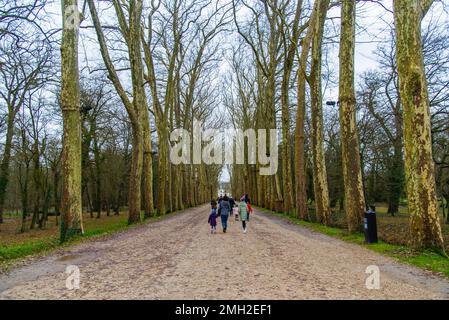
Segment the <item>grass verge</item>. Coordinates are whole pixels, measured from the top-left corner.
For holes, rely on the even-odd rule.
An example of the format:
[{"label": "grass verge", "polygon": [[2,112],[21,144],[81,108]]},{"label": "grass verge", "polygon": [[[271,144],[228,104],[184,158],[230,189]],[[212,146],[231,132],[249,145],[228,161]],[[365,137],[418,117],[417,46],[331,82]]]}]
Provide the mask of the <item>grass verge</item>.
[{"label": "grass verge", "polygon": [[133,225],[128,225],[128,217],[125,213],[115,218],[105,217],[99,220],[93,219],[85,223],[85,233],[81,236],[74,237],[62,244],[59,241],[59,236],[57,232],[49,237],[30,240],[0,246],[0,271],[5,271],[13,265],[19,260],[31,256],[40,256],[50,252],[56,249],[66,247],[83,242],[89,239],[97,238],[109,235],[117,232],[126,230],[140,226],[151,222],[155,222],[166,218],[172,216],[182,211],[176,211],[160,216],[156,216]]},{"label": "grass verge", "polygon": [[317,223],[300,220],[294,217],[281,213],[274,212],[263,208],[256,208],[261,211],[289,221],[294,224],[302,226],[317,232],[325,234],[332,237],[340,239],[344,241],[360,245],[368,249],[396,259],[401,262],[427,270],[431,271],[437,274],[442,275],[449,279],[449,258],[434,251],[427,250],[425,251],[416,251],[406,246],[392,244],[380,241],[378,243],[370,244],[365,243],[364,233],[356,233],[350,234],[345,230],[338,228],[325,226]]}]

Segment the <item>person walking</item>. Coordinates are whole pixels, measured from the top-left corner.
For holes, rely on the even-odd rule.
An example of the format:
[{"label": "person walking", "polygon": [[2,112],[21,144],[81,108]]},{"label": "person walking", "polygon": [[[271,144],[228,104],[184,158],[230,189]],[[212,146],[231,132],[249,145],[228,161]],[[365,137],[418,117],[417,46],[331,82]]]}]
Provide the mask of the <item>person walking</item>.
[{"label": "person walking", "polygon": [[244,201],[240,201],[239,206],[239,216],[242,223],[243,232],[246,233],[247,233],[247,223],[249,220],[249,213],[247,205],[248,204]]},{"label": "person walking", "polygon": [[218,207],[217,216],[220,216],[221,214],[221,203],[223,199],[223,197],[221,194],[217,200],[218,204]]},{"label": "person walking", "polygon": [[248,196],[246,194],[246,199],[245,201],[247,206],[248,214],[248,220],[249,222],[249,217],[253,212],[252,205],[251,207],[251,202]]},{"label": "person walking", "polygon": [[231,209],[232,210],[236,204],[235,199],[234,201],[233,197],[229,197],[229,201]]},{"label": "person walking", "polygon": [[233,197],[229,197],[229,204],[231,207],[231,217],[235,215],[234,214],[235,201]]},{"label": "person walking", "polygon": [[226,233],[227,229],[227,224],[231,208],[230,206],[229,199],[226,195],[225,195],[220,203],[220,215],[222,224],[223,232]]},{"label": "person walking", "polygon": [[211,228],[211,234],[212,234],[216,233],[216,229],[217,221],[216,222],[217,216],[217,205],[215,200],[212,200],[211,205],[211,212],[208,219],[208,223],[210,224]]}]

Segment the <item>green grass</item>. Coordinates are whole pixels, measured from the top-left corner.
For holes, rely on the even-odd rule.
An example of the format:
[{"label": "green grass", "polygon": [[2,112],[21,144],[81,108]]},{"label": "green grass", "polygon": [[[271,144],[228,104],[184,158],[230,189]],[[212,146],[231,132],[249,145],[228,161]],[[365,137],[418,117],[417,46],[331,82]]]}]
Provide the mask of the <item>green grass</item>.
[{"label": "green grass", "polygon": [[33,255],[41,255],[58,248],[64,247],[79,243],[88,239],[97,238],[139,226],[147,223],[162,220],[181,211],[176,211],[160,216],[156,216],[136,224],[128,225],[128,219],[127,215],[122,215],[120,220],[109,221],[100,225],[89,225],[85,227],[85,231],[83,235],[74,237],[62,244],[60,243],[58,235],[53,235],[49,237],[5,246],[0,246],[0,270],[7,269],[14,261]]},{"label": "green grass", "polygon": [[[128,219],[126,216],[125,219],[106,225],[99,226],[95,226],[86,230],[85,230],[84,234],[81,238],[86,238],[98,236],[102,236],[117,232],[128,228],[134,226],[132,225],[128,225]],[[135,225],[139,225],[143,223],[139,223]]]},{"label": "green grass", "polygon": [[26,242],[10,246],[4,246],[0,247],[0,264],[8,261],[17,259],[28,256],[33,254],[40,253],[44,252],[57,247],[59,244],[59,240],[55,237],[51,237],[53,238]]},{"label": "green grass", "polygon": [[421,251],[415,251],[408,247],[399,245],[391,244],[380,241],[378,243],[370,244],[365,243],[364,233],[354,233],[350,234],[345,230],[333,227],[326,226],[316,223],[303,221],[291,216],[281,213],[273,212],[263,208],[256,208],[259,210],[289,221],[294,224],[303,226],[317,232],[325,234],[332,237],[340,239],[344,241],[360,245],[368,249],[396,259],[401,262],[437,273],[449,278],[449,258],[445,255],[438,252],[429,250]]}]

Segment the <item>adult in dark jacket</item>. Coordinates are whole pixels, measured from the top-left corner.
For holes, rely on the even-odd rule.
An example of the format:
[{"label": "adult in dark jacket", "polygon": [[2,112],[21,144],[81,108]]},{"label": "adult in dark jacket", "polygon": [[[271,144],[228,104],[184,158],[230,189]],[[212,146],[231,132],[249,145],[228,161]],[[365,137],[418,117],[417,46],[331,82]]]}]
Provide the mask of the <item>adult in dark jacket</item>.
[{"label": "adult in dark jacket", "polygon": [[231,209],[231,213],[232,212],[232,208],[234,208],[235,204],[236,204],[234,199],[231,197],[230,196],[229,201]]},{"label": "adult in dark jacket", "polygon": [[223,199],[223,197],[221,194],[217,200],[218,206],[218,216],[222,215],[221,214],[221,203]]},{"label": "adult in dark jacket", "polygon": [[222,224],[223,232],[226,233],[227,227],[227,223],[231,209],[230,203],[229,202],[229,198],[225,195],[222,200],[220,204],[220,215]]}]

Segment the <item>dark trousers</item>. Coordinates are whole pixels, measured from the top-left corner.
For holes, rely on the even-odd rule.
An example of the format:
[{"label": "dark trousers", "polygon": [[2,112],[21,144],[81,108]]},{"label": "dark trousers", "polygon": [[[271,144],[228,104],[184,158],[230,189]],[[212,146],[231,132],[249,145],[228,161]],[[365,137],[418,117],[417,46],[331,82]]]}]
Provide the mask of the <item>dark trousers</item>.
[{"label": "dark trousers", "polygon": [[245,230],[246,228],[246,221],[242,221],[242,225]]},{"label": "dark trousers", "polygon": [[222,214],[221,216],[221,220],[223,229],[227,229],[227,225],[228,217],[230,217],[226,214],[227,215]]}]

